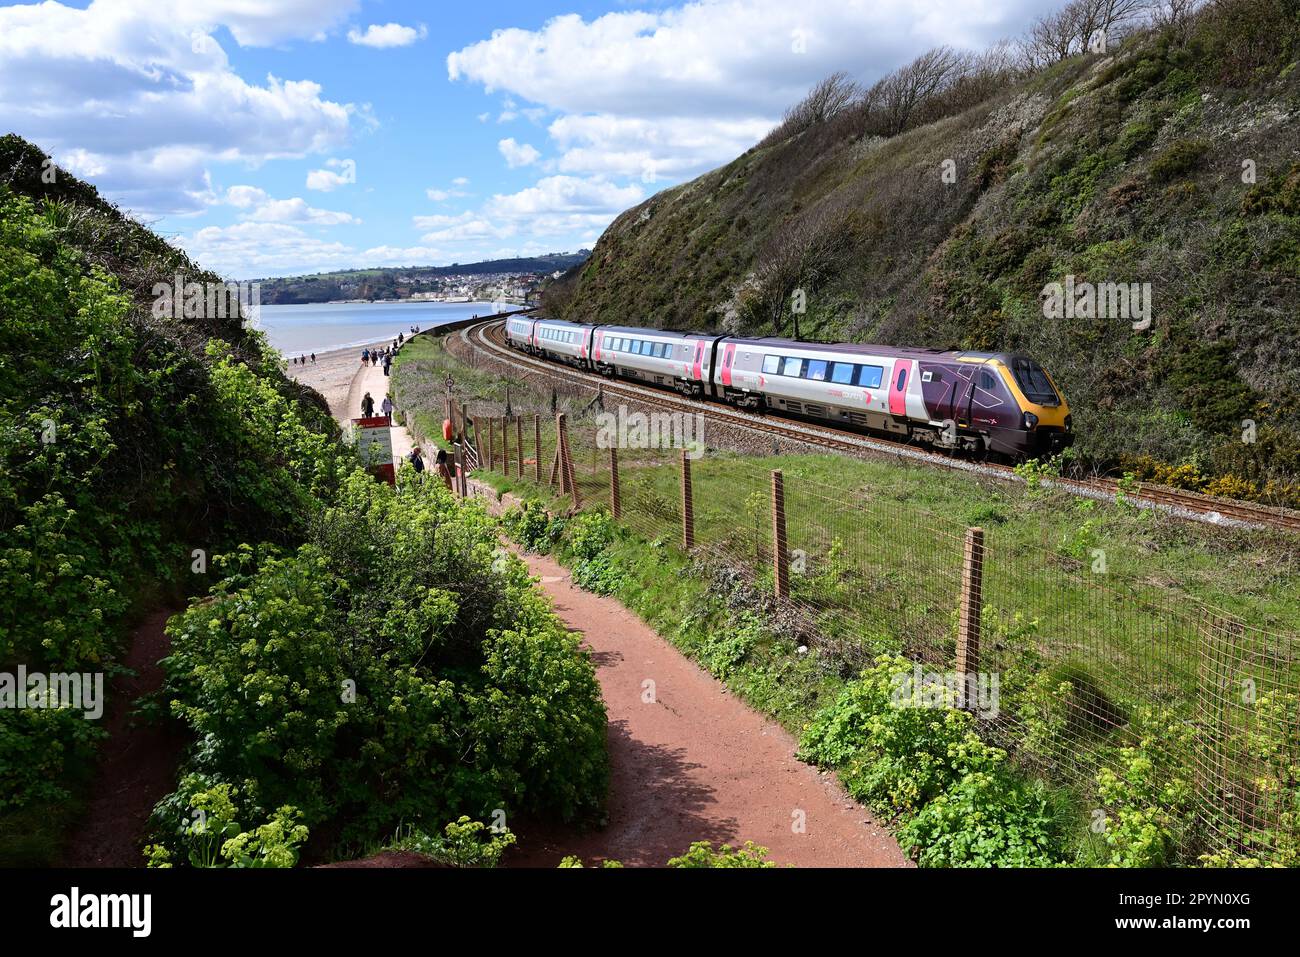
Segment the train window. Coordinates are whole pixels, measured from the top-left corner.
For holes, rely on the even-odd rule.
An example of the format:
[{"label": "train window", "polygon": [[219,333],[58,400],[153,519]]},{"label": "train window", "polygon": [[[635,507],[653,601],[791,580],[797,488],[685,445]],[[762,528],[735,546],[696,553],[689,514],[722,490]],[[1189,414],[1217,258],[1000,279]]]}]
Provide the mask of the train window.
[{"label": "train window", "polygon": [[993,391],[995,387],[995,381],[993,376],[988,370],[981,370],[980,377],[980,388],[986,391]]},{"label": "train window", "polygon": [[845,384],[851,384],[853,379],[854,371],[854,365],[847,363],[837,362],[832,366],[831,380],[836,383]]},{"label": "train window", "polygon": [[780,356],[774,355],[769,355],[764,358],[762,370],[766,374],[777,374],[780,366]]},{"label": "train window", "polygon": [[813,380],[824,381],[826,377],[827,367],[827,362],[823,360],[810,360],[808,364],[808,378]]},{"label": "train window", "polygon": [[789,376],[800,377],[803,364],[803,359],[791,357],[785,357],[783,367],[782,374]]},{"label": "train window", "polygon": [[879,366],[875,366],[866,365],[860,367],[858,382],[859,386],[867,388],[879,388],[881,384],[883,375],[883,369]]},{"label": "train window", "polygon": [[1034,360],[1022,357],[1015,357],[1012,362],[1012,369],[1016,380],[1027,399],[1038,404],[1053,406],[1059,404],[1059,399],[1043,368]]},{"label": "train window", "polygon": [[900,369],[897,379],[895,387],[897,391],[902,391],[905,383],[907,372],[906,366],[902,369]]},{"label": "train window", "polygon": [[658,343],[655,347],[655,356],[661,358],[666,357],[668,346],[666,343]]}]

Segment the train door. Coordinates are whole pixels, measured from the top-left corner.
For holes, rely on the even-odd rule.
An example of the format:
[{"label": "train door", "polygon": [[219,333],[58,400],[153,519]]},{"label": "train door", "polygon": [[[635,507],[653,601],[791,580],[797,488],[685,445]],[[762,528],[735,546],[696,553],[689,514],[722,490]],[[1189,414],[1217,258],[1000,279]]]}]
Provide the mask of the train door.
[{"label": "train door", "polygon": [[721,384],[725,386],[731,386],[732,382],[731,368],[734,357],[735,347],[735,343],[728,343],[725,348],[720,375]]},{"label": "train door", "polygon": [[910,373],[911,360],[905,359],[897,359],[893,368],[893,377],[890,384],[889,401],[889,408],[892,415],[902,418],[907,417],[906,402],[906,393],[908,377]]},{"label": "train door", "polygon": [[603,342],[603,331],[596,331],[593,335],[593,359],[598,362],[601,360],[601,349]]},{"label": "train door", "polygon": [[695,349],[692,370],[692,378],[696,381],[703,382],[703,373],[702,366],[705,349],[705,344],[702,340],[695,343]]}]

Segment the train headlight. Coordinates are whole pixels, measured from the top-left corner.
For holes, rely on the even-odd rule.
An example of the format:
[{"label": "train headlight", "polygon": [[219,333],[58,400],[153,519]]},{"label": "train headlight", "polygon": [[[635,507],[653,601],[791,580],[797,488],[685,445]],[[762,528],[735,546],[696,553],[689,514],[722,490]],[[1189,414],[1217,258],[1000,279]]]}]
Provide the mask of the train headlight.
[{"label": "train headlight", "polygon": [[1037,415],[1031,412],[1024,412],[1022,420],[1023,427],[1027,430],[1032,430],[1036,428],[1039,422]]}]

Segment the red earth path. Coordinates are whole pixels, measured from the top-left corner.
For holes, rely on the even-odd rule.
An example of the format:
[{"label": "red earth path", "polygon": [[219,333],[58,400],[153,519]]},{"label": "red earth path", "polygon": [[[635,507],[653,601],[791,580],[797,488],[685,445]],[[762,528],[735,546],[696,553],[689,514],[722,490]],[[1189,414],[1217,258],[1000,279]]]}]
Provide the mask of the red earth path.
[{"label": "red earth path", "polygon": [[[567,570],[548,557],[524,555],[524,559],[554,602],[557,615],[573,630],[579,631],[592,654],[609,716],[608,737],[611,771],[607,827],[587,833],[521,826],[520,849],[507,857],[507,866],[555,866],[564,855],[579,855],[589,866],[594,860],[613,859],[627,865],[660,866],[699,839],[735,845],[751,840],[770,849],[773,862],[802,866],[907,866],[908,861],[890,834],[845,793],[834,778],[796,760],[794,738],[774,722],[753,711],[615,600],[594,595],[572,584]],[[642,700],[646,680],[654,681],[654,703]]]}]

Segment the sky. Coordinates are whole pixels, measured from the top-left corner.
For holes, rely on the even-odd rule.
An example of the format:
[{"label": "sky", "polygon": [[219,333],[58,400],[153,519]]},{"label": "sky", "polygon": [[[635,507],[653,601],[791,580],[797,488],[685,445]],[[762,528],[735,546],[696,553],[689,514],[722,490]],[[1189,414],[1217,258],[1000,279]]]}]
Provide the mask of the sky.
[{"label": "sky", "polygon": [[591,247],[615,215],[669,186],[724,164],[757,142],[816,81],[839,69],[867,84],[937,43],[973,50],[1018,33],[1056,0],[707,0],[691,3],[554,0],[422,3],[400,0],[102,0],[79,4],[48,1],[37,4],[0,3],[0,132],[18,132],[209,268],[235,280],[374,266],[437,265]]}]

